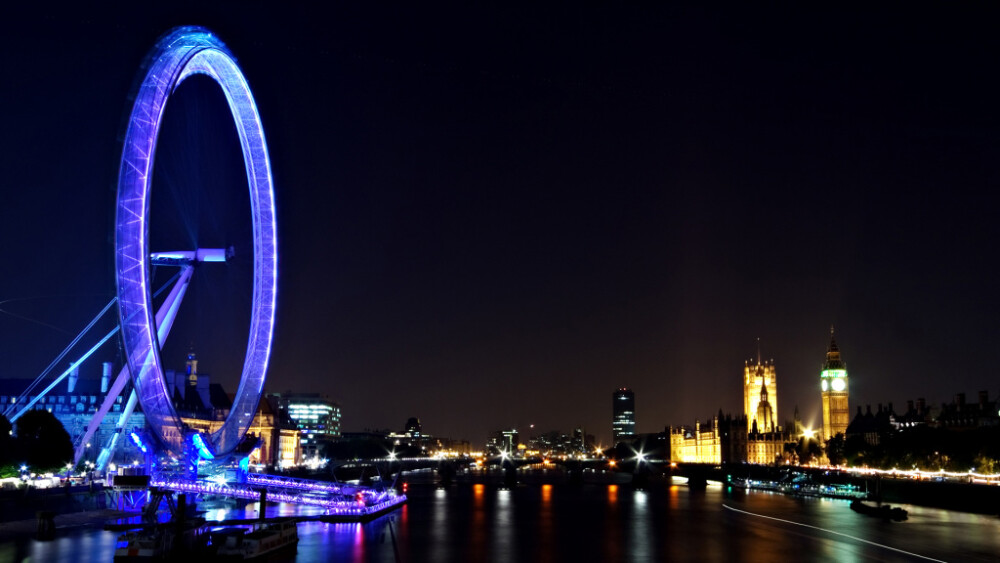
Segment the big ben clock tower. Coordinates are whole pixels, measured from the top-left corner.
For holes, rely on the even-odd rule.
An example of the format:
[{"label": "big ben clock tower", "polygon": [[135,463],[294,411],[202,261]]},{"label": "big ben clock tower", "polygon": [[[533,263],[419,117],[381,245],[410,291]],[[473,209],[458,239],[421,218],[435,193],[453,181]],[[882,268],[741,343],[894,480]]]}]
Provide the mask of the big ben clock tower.
[{"label": "big ben clock tower", "polygon": [[821,376],[821,382],[823,418],[823,439],[828,440],[839,433],[844,433],[849,423],[849,412],[848,399],[849,391],[847,365],[842,361],[840,352],[835,340],[833,327],[831,327],[831,338]]}]

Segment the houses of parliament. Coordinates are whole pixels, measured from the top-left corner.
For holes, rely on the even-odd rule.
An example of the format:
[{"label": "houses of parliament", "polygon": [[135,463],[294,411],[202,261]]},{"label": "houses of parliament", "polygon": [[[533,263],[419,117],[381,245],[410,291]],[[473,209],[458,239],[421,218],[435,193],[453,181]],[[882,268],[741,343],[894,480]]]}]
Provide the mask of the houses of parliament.
[{"label": "houses of parliament", "polygon": [[[797,442],[803,431],[796,407],[791,429],[778,424],[778,391],[775,361],[762,359],[758,342],[757,358],[745,361],[743,377],[743,413],[737,416],[723,415],[721,410],[703,425],[699,420],[694,425],[668,428],[672,461],[700,463],[745,462],[760,464],[770,464],[781,460],[785,454],[785,444]],[[830,341],[820,375],[820,388],[823,411],[823,427],[820,439],[825,440],[846,430],[849,420],[847,367],[842,358],[831,328]]]}]

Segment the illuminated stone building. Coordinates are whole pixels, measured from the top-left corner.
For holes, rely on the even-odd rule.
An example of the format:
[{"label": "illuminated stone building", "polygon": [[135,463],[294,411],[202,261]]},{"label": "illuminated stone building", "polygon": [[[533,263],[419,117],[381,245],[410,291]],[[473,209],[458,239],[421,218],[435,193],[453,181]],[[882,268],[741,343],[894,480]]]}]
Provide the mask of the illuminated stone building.
[{"label": "illuminated stone building", "polygon": [[[277,410],[274,401],[267,398],[261,398],[257,411],[246,435],[260,438],[261,442],[259,448],[250,455],[250,463],[282,467],[299,465],[302,461],[302,456],[299,432],[295,429],[283,428],[276,415]],[[225,402],[220,402],[217,395],[217,401],[209,408],[195,416],[181,416],[182,422],[192,429],[208,434],[218,431],[222,426],[231,406],[231,399],[225,395]]]},{"label": "illuminated stone building", "polygon": [[766,465],[780,463],[784,458],[784,449],[786,444],[795,442],[794,438],[786,431],[779,427],[775,430],[763,432],[752,429],[747,438],[747,462]]},{"label": "illuminated stone building", "polygon": [[773,360],[769,361],[762,361],[758,342],[758,351],[756,363],[749,361],[745,363],[744,386],[744,413],[751,426],[755,421],[760,432],[768,432],[776,430],[775,421],[778,415],[776,373]]},{"label": "illuminated stone building", "polygon": [[[198,372],[196,355],[192,353],[188,355],[185,371],[167,370],[164,376],[174,406],[183,423],[193,429],[210,434],[220,429],[232,405],[232,399],[219,384],[211,383],[209,375]],[[109,391],[113,377],[112,363],[103,363],[101,379],[80,377],[78,369],[71,372],[64,381],[35,403],[33,408],[48,410],[62,423],[74,444],[78,443]],[[285,430],[275,416],[277,411],[274,403],[262,398],[248,433],[261,438],[262,445],[251,457],[251,463],[275,465],[284,461],[284,465],[296,465],[302,461],[297,430]],[[84,444],[83,460],[96,460],[102,448],[109,443],[132,386],[128,383],[123,393],[117,397],[88,444]],[[19,399],[31,380],[0,380],[0,403],[7,404],[35,399],[34,394]],[[118,439],[112,459],[122,465],[143,458],[132,440]],[[138,405],[124,428],[124,434],[143,431],[147,420]]]},{"label": "illuminated stone building", "polygon": [[[79,368],[72,371],[67,377],[44,396],[38,396],[43,387],[39,386],[31,391],[33,379],[0,379],[0,405],[11,414],[19,409],[15,406],[35,401],[32,410],[45,410],[51,413],[61,422],[74,444],[78,444],[107,396],[113,377],[112,363],[105,362],[102,366],[102,378],[80,376]],[[96,461],[101,449],[109,443],[125,405],[131,386],[129,382],[123,394],[117,397],[88,443],[84,444],[83,461]],[[132,440],[118,439],[113,453],[116,463],[128,463],[143,459],[142,454]],[[124,431],[126,435],[133,431],[141,431],[145,425],[145,417],[138,407],[130,418]]]},{"label": "illuminated stone building", "polygon": [[[745,362],[744,379],[744,419],[728,424],[723,434],[728,436],[723,441],[726,445],[726,449],[735,459],[741,452],[732,451],[734,445],[745,446],[745,461],[749,463],[762,464],[773,464],[781,461],[786,443],[794,440],[787,430],[778,425],[778,397],[775,365],[773,360],[768,361],[762,360],[758,342],[758,350],[756,362],[749,361]],[[735,425],[741,425],[747,440],[733,439],[732,435]]]},{"label": "illuminated stone building", "polygon": [[794,443],[794,437],[780,427],[764,432],[760,431],[755,425],[748,426],[746,417],[738,416],[734,418],[729,415],[722,416],[721,410],[717,417],[713,417],[711,425],[702,426],[697,421],[694,428],[686,427],[670,428],[671,461],[697,463],[750,463],[768,465],[782,462],[784,458],[784,451],[786,443]]},{"label": "illuminated stone building", "polygon": [[[218,431],[222,426],[232,406],[232,396],[218,383],[212,383],[210,375],[198,372],[198,359],[193,351],[187,355],[184,372],[166,370],[165,380],[175,408],[183,423],[192,429],[208,434]],[[261,439],[260,447],[250,456],[251,463],[282,467],[298,465],[302,462],[300,437],[297,430],[288,426],[280,415],[278,402],[273,396],[261,398],[247,434]]]},{"label": "illuminated stone building", "polygon": [[700,426],[700,421],[696,421],[694,428],[688,427],[673,427],[669,429],[670,441],[670,460],[676,462],[718,464],[722,462],[722,442],[720,434],[719,417],[713,417],[711,423],[704,427]]},{"label": "illuminated stone building", "polygon": [[848,426],[851,422],[848,401],[849,390],[848,373],[835,340],[832,326],[830,342],[821,374],[822,411],[823,415],[823,430],[822,439],[828,440],[839,433],[846,433]]}]

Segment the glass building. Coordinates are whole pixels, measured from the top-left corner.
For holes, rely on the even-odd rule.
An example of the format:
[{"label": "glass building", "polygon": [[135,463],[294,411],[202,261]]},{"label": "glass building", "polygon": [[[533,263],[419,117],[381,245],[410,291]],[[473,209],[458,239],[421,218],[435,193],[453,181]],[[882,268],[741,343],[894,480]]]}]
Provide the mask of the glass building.
[{"label": "glass building", "polygon": [[633,391],[627,388],[617,389],[613,394],[613,440],[615,444],[630,440],[635,434],[636,429],[635,414],[635,400]]},{"label": "glass building", "polygon": [[279,415],[284,424],[299,431],[301,440],[302,458],[308,458],[318,455],[320,442],[326,440],[335,440],[341,437],[341,410],[338,404],[329,400],[328,397],[315,393],[298,394],[290,393],[284,393],[273,396],[278,404]]}]

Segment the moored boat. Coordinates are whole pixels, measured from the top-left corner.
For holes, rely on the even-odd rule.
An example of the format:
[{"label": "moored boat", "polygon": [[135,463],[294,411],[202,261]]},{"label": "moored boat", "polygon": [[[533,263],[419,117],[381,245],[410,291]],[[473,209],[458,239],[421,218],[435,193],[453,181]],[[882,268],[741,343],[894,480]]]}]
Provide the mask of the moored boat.
[{"label": "moored boat", "polygon": [[850,508],[856,512],[865,515],[879,517],[885,520],[904,521],[908,519],[908,514],[906,510],[899,507],[892,507],[888,505],[871,506],[855,499],[850,505]]},{"label": "moored boat", "polygon": [[119,536],[114,555],[114,562],[157,560],[161,560],[175,555],[202,552],[207,545],[209,537],[209,528],[201,518],[184,522],[179,528],[176,524],[162,524],[138,530],[129,531]]},{"label": "moored boat", "polygon": [[216,553],[218,557],[225,559],[242,560],[250,560],[263,557],[284,550],[294,550],[298,542],[297,525],[294,520],[289,519],[257,524],[252,529],[242,528],[230,528],[212,532],[212,546],[218,546]]}]

